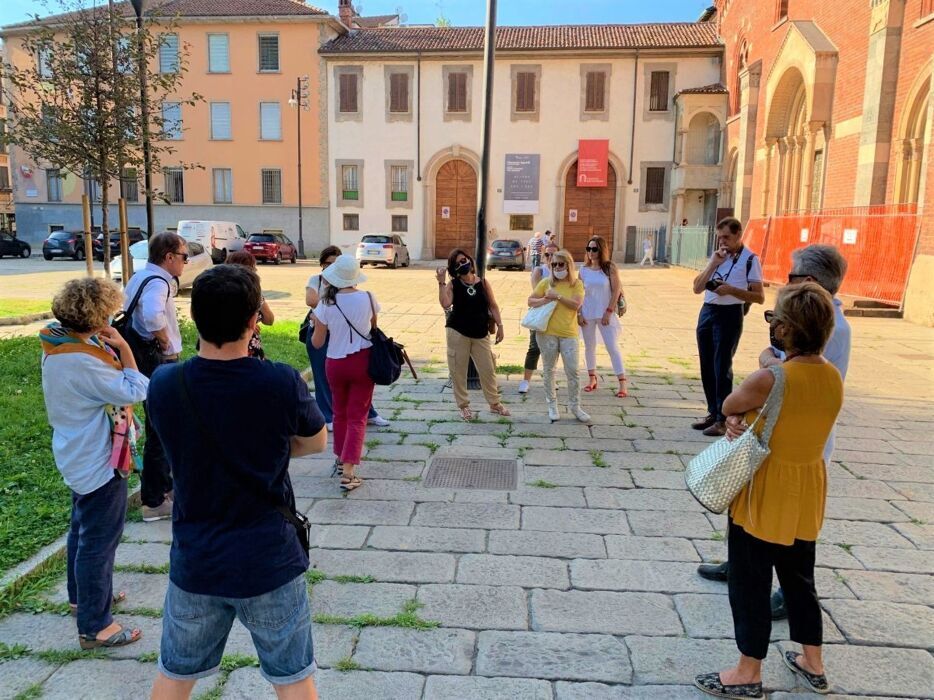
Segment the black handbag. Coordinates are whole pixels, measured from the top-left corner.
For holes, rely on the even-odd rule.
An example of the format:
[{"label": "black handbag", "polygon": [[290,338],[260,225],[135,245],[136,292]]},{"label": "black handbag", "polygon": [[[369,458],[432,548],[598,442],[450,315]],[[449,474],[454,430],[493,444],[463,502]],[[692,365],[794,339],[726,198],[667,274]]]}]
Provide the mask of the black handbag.
[{"label": "black handbag", "polygon": [[313,311],[310,308],[299,328],[298,337],[299,341],[303,343],[307,343],[308,335],[312,329],[311,322]]},{"label": "black handbag", "polygon": [[[266,489],[235,468],[231,468],[226,474],[239,483],[245,492],[261,498],[283,516],[294,528],[300,544],[308,556],[310,550],[310,536],[311,526],[308,518],[290,506],[275,502]],[[194,421],[200,433],[217,456],[224,458],[226,453],[215,440],[213,434],[208,431],[199,413],[195,410],[184,374],[185,363],[179,363],[176,370],[176,377],[182,400],[182,404]]]},{"label": "black handbag", "polygon": [[171,289],[167,280],[154,274],[143,281],[126,310],[117,314],[111,324],[127,342],[133,353],[139,371],[149,378],[157,367],[162,364],[162,353],[161,346],[155,338],[149,339],[143,337],[133,328],[132,318],[144,289],[152,280],[161,280],[167,284],[167,293],[171,296]]},{"label": "black handbag", "polygon": [[[403,345],[386,336],[376,325],[372,326],[369,337],[363,335],[349,320],[340,308],[335,298],[335,306],[344,318],[352,332],[356,332],[358,336],[372,343],[368,366],[368,374],[375,384],[384,386],[393,384],[401,374],[401,368],[403,363],[407,364],[414,378],[417,379],[417,375]],[[374,317],[376,313],[372,295],[367,291]]]}]

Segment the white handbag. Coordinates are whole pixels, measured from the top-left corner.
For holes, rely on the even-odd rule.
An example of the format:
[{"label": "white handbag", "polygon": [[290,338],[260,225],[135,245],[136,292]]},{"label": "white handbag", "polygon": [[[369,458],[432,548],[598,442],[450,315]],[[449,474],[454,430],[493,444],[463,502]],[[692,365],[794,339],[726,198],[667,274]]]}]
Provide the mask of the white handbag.
[{"label": "white handbag", "polygon": [[544,332],[547,328],[551,316],[557,305],[557,301],[553,301],[538,307],[530,308],[524,316],[521,321],[522,326],[531,330]]},{"label": "white handbag", "polygon": [[[691,460],[684,474],[686,484],[690,492],[706,509],[718,514],[723,512],[747,483],[751,481],[755,473],[770,453],[769,442],[782,407],[785,379],[782,367],[778,365],[769,368],[773,373],[775,381],[766,401],[755,420],[739,438],[729,442],[725,436],[709,446]],[[765,425],[760,438],[754,429],[765,414]]]}]

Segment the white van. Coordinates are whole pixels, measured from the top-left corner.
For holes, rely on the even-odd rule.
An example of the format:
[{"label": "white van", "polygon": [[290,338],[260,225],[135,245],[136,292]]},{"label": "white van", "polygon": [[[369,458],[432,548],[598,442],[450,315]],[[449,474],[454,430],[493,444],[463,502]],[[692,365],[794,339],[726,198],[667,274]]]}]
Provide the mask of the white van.
[{"label": "white van", "polygon": [[186,240],[200,243],[210,253],[215,264],[223,262],[228,252],[240,251],[249,235],[235,222],[218,221],[183,220],[178,222],[177,233]]}]

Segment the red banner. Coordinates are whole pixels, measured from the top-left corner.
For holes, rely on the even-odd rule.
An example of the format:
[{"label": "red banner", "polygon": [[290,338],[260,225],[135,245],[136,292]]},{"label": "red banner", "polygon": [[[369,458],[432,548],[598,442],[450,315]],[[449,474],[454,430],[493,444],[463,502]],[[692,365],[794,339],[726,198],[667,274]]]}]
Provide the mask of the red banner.
[{"label": "red banner", "polygon": [[608,139],[586,140],[579,140],[578,160],[577,187],[606,187],[608,183]]}]

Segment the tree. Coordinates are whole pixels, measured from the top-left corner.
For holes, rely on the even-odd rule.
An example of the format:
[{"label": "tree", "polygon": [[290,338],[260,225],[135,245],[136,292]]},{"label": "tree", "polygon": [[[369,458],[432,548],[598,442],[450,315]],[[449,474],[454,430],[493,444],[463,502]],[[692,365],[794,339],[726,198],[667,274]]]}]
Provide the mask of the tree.
[{"label": "tree", "polygon": [[[1,142],[19,147],[37,163],[47,163],[99,184],[105,273],[110,276],[110,248],[109,183],[123,180],[127,168],[139,172],[144,166],[142,148],[143,123],[139,116],[140,90],[140,68],[158,64],[161,51],[175,70],[148,72],[150,104],[158,106],[169,97],[173,103],[192,105],[203,99],[197,94],[182,95],[182,80],[186,71],[188,46],[179,45],[173,30],[177,25],[176,19],[149,13],[138,36],[129,2],[116,5],[85,7],[82,0],[54,0],[58,12],[46,18],[35,17],[35,30],[30,27],[21,40],[22,53],[32,58],[18,65],[8,60],[2,68],[10,86],[7,131]],[[150,109],[149,123],[152,169],[157,173],[163,159],[175,153],[171,138],[182,125],[164,121],[161,109]],[[175,61],[170,54],[177,46]]]}]

